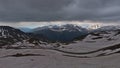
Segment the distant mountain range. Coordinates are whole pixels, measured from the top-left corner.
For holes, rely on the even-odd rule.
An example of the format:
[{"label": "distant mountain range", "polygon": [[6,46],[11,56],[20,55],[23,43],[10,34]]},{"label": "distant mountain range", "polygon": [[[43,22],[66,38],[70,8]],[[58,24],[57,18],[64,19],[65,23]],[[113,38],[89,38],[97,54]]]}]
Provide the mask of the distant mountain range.
[{"label": "distant mountain range", "polygon": [[31,28],[19,27],[21,28],[17,28],[24,32],[31,32],[33,30]]},{"label": "distant mountain range", "polygon": [[39,27],[32,30],[32,33],[35,34],[40,35],[38,34],[42,35],[41,34],[48,38],[48,40],[62,42],[69,42],[73,40],[74,38],[86,35],[88,34],[88,30],[79,26],[75,25],[67,24],[69,25],[55,26],[49,26]]},{"label": "distant mountain range", "polygon": [[[115,26],[106,26],[99,28],[95,30],[90,31],[84,28],[83,28],[80,26],[68,24],[67,25],[57,26],[48,26],[40,27],[33,29],[29,29],[31,30],[27,29],[30,31],[26,31],[21,28],[22,29],[18,29],[8,26],[0,26],[0,47],[4,46],[5,45],[11,45],[15,44],[20,45],[20,44],[22,45],[23,43],[26,44],[34,45],[51,43],[61,42],[62,43],[69,43],[76,40],[82,41],[82,40],[92,41],[96,41],[100,39],[104,39],[106,38],[108,40],[113,40],[112,36],[113,37],[117,38],[117,37],[120,33],[120,28]],[[112,34],[111,32],[112,30]],[[114,33],[114,37],[113,35]],[[89,40],[88,39],[89,37]]]},{"label": "distant mountain range", "polygon": [[62,53],[64,53],[64,56],[72,57],[83,58],[90,58],[97,57],[106,56],[114,54],[116,54],[120,53],[120,27],[118,26],[106,26],[93,30],[86,29],[81,27],[82,26],[72,25],[64,25],[60,26],[48,26],[40,27],[33,29],[32,29],[28,32],[24,32],[19,29],[14,28],[9,26],[0,26],[0,48],[11,49],[49,49],[61,52]]}]

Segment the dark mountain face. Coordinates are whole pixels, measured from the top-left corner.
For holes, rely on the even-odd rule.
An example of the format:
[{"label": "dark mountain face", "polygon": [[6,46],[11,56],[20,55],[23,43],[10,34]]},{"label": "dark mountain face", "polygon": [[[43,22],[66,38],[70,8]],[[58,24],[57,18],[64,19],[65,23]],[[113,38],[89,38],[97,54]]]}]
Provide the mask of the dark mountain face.
[{"label": "dark mountain face", "polygon": [[38,39],[39,41],[48,42],[52,42],[50,41],[49,41],[47,37],[42,34],[37,34],[31,33],[27,33],[27,34],[30,38],[31,39],[35,40]]},{"label": "dark mountain face", "polygon": [[12,44],[18,41],[21,41],[28,38],[27,34],[23,32],[18,29],[13,28],[8,26],[0,26],[0,46],[3,46],[8,44]]},{"label": "dark mountain face", "polygon": [[89,32],[85,29],[81,27],[76,25],[70,25],[72,24],[68,25],[56,26],[49,26],[41,27],[34,29],[33,28],[33,33],[38,35],[42,35],[41,34],[45,36],[45,38],[46,36],[48,40],[54,41],[65,42],[69,42],[73,40],[74,38],[87,35],[88,33]]}]

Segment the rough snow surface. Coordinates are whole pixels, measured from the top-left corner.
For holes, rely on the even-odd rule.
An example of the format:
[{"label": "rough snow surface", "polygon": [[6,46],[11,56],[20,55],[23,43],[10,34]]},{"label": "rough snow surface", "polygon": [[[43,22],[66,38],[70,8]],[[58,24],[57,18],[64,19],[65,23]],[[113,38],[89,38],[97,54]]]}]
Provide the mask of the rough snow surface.
[{"label": "rough snow surface", "polygon": [[[59,52],[51,50],[39,49],[30,49],[14,50],[12,49],[8,50],[0,49],[0,68],[119,68],[120,66],[120,54],[118,54],[107,56],[102,57],[90,58],[79,58],[73,57],[63,56],[63,54]],[[17,53],[29,54],[33,53],[31,54],[40,54],[45,56],[31,56],[17,57],[13,57],[7,56],[9,57],[4,57],[7,55],[12,55]]]}]

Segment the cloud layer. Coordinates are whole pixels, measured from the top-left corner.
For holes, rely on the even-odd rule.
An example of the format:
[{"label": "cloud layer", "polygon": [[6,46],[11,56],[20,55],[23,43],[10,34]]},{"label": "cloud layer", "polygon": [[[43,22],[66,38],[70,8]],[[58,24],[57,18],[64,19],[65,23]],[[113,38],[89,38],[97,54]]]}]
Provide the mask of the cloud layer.
[{"label": "cloud layer", "polygon": [[0,21],[5,22],[17,22],[24,21],[28,22],[47,21],[62,21],[66,20],[69,21],[74,20],[83,21],[87,20],[96,21],[103,21],[107,22],[112,21],[119,21],[120,19],[120,0],[0,0]]}]

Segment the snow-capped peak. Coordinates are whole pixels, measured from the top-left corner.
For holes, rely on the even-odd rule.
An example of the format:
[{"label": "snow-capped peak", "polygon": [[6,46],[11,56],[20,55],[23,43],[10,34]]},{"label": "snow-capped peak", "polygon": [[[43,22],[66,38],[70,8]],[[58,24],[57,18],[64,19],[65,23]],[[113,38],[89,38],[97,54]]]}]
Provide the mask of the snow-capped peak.
[{"label": "snow-capped peak", "polygon": [[45,26],[37,28],[36,28],[32,31],[42,30],[49,29],[49,30],[58,32],[67,31],[71,32],[72,31],[80,31],[85,30],[87,29],[83,28],[80,26],[75,25],[71,24],[67,24],[65,25],[59,25],[61,26],[57,25],[53,25]]}]

